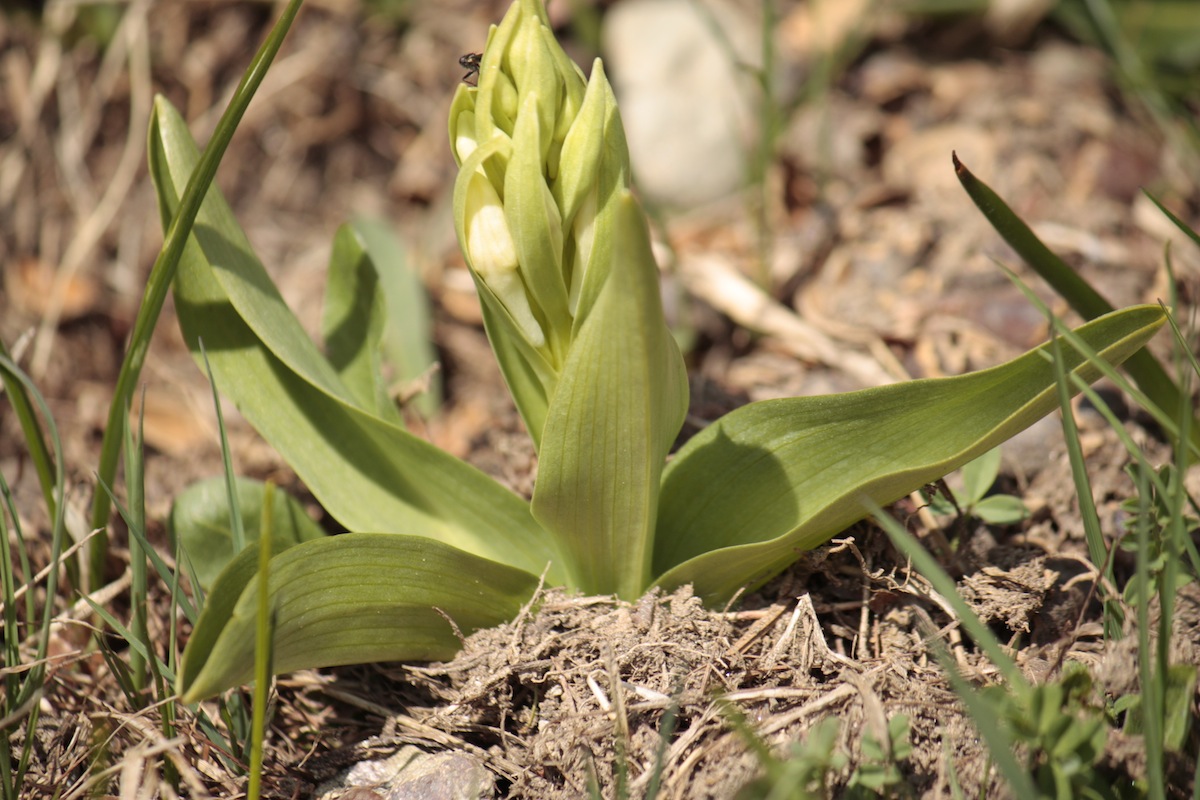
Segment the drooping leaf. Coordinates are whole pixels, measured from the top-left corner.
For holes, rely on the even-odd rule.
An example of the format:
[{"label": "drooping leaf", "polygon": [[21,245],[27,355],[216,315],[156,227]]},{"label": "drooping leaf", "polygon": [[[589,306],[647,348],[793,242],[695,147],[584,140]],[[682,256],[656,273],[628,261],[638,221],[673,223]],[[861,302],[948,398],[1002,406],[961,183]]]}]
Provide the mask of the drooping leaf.
[{"label": "drooping leaf", "polygon": [[[1047,344],[1004,365],[959,377],[914,381],[834,396],[783,399],[755,403],[732,412],[699,433],[682,448],[664,473],[654,565],[658,584],[668,588],[694,581],[696,592],[711,602],[720,602],[744,586],[759,585],[810,549],[820,544],[866,514],[864,500],[885,505],[962,465],[1025,428],[1057,406],[1054,368]],[[1105,316],[1079,327],[1077,334],[1111,363],[1119,363],[1139,348],[1165,323],[1159,307],[1137,306]],[[1065,367],[1092,381],[1099,371],[1064,343]]]},{"label": "drooping leaf", "polygon": [[628,193],[619,202],[617,233],[610,274],[589,316],[576,335],[551,402],[539,456],[539,476],[532,503],[534,516],[559,542],[577,586],[587,593],[615,593],[634,600],[648,585],[661,471],[664,459],[681,426],[687,406],[687,381],[682,357],[666,325],[659,294],[658,275],[641,211]]},{"label": "drooping leaf", "polygon": [[[223,392],[289,463],[325,508],[348,529],[418,534],[539,574],[553,558],[549,544],[523,501],[475,469],[400,428],[363,410],[299,325],[256,258],[224,199],[214,190],[207,194],[182,260],[175,286],[176,306],[184,336],[194,354],[202,337],[214,375]],[[181,118],[165,99],[157,99],[150,143],[151,171],[165,215],[177,205],[179,189],[196,162],[197,150]],[[553,564],[546,580],[561,583],[560,565]]]},{"label": "drooping leaf", "polygon": [[[390,534],[346,534],[307,542],[275,555],[270,562],[270,592],[273,653],[272,671],[277,674],[306,668],[390,660],[432,660],[449,658],[462,646],[455,628],[464,635],[511,619],[536,590],[538,577],[421,537]],[[185,702],[194,702],[252,679],[257,595],[257,549],[249,546],[220,575],[188,645],[181,664],[179,688]]]},{"label": "drooping leaf", "polygon": [[[194,483],[174,499],[168,520],[173,552],[177,543],[182,546],[204,588],[209,589],[220,573],[237,554],[233,549],[230,516],[224,478],[216,477]],[[328,535],[308,515],[299,501],[278,491],[273,509],[273,536],[281,550],[304,541],[322,538]],[[247,478],[236,478],[238,505],[244,524],[247,544],[258,540],[261,525],[264,483]]]}]

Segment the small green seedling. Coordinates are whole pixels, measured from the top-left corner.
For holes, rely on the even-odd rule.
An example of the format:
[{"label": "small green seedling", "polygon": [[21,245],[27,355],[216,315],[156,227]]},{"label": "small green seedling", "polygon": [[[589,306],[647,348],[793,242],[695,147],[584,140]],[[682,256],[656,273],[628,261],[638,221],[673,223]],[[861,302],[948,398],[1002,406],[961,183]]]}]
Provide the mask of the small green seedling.
[{"label": "small green seedling", "polygon": [[[760,762],[762,774],[739,791],[737,800],[815,800],[832,796],[832,786],[850,762],[850,757],[837,746],[840,723],[836,717],[826,717],[812,727],[801,742],[794,742],[783,756],[775,754],[757,734],[739,711],[731,705],[725,705],[725,715]],[[912,755],[909,718],[902,713],[887,719],[886,742],[882,741],[871,731],[864,731],[861,741],[861,758],[838,796],[855,800],[870,798],[903,796],[905,779],[899,765]]]},{"label": "small green seedling", "polygon": [[1002,686],[989,686],[980,693],[1002,723],[1007,726],[1015,741],[1027,746],[1027,767],[1038,789],[1040,797],[1061,800],[1084,797],[1101,798],[1117,796],[1100,771],[1094,768],[1102,754],[1111,727],[1103,709],[1091,703],[1092,680],[1085,666],[1070,662],[1059,680],[1041,685],[1034,685],[1021,692]]},{"label": "small green seedling", "polygon": [[910,740],[910,721],[907,715],[898,714],[888,719],[886,733],[887,741],[883,742],[870,730],[864,731],[861,743],[861,758],[858,767],[852,774],[846,788],[845,797],[855,800],[863,798],[904,796],[905,779],[899,765],[913,754],[913,747]]},{"label": "small green seedling", "polygon": [[991,525],[1011,525],[1029,517],[1029,510],[1020,498],[1006,494],[988,495],[998,477],[1001,460],[1000,448],[994,448],[961,468],[962,488],[958,493],[940,484],[942,494],[923,491],[934,514],[951,515],[974,518]]},{"label": "small green seedling", "polygon": [[764,773],[741,789],[736,800],[822,800],[831,796],[829,787],[835,777],[849,762],[848,756],[837,748],[839,725],[837,718],[826,717],[812,727],[802,742],[794,742],[784,757],[775,756],[740,714],[730,714],[731,722],[757,756]]}]

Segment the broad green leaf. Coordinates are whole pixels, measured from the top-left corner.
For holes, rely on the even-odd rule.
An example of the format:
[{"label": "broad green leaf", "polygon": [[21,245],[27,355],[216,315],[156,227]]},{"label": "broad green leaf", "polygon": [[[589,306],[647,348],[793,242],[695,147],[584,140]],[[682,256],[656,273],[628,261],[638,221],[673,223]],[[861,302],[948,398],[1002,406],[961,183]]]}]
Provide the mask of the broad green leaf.
[{"label": "broad green leaf", "polygon": [[[386,309],[382,343],[385,359],[396,371],[395,379],[403,383],[412,382],[426,375],[438,359],[433,344],[433,323],[428,294],[413,262],[407,257],[404,246],[386,223],[359,217],[352,222],[355,231],[363,242],[376,270]],[[427,390],[412,398],[411,403],[423,417],[429,418],[436,414],[442,403],[442,382],[440,373],[429,374]]]},{"label": "broad green leaf", "polygon": [[[224,477],[215,477],[194,483],[175,498],[168,520],[168,529],[174,551],[176,543],[182,545],[203,587],[209,589],[220,573],[237,554],[233,549],[230,516]],[[322,538],[327,535],[316,522],[311,519],[297,499],[277,491],[273,511],[273,537],[281,549],[305,541]],[[243,519],[247,544],[258,540],[261,525],[264,483],[246,478],[236,478],[236,484],[239,509]]]},{"label": "broad green leaf", "polygon": [[347,224],[340,227],[334,238],[330,261],[322,319],[322,333],[326,348],[326,356],[361,409],[397,425],[402,425],[401,416],[389,395],[382,376],[380,347],[385,323],[385,304],[380,292],[376,267],[353,228]]},{"label": "broad green leaf", "polygon": [[[289,463],[325,508],[350,530],[420,534],[539,575],[553,559],[551,549],[524,502],[485,475],[399,427],[363,411],[332,368],[308,339],[262,268],[220,194],[214,190],[207,195],[182,260],[175,286],[176,307],[185,339],[194,354],[202,337],[219,388]],[[196,163],[196,147],[177,112],[161,97],[156,104],[150,144],[151,171],[165,215],[175,209],[179,188]],[[554,563],[546,579],[561,584],[561,566]]]},{"label": "broad green leaf", "polygon": [[682,357],[664,321],[656,269],[641,211],[629,193],[619,199],[617,238],[608,279],[591,314],[578,331],[551,402],[539,457],[539,476],[532,503],[533,515],[560,542],[576,586],[589,593],[615,593],[629,600],[638,597],[648,586],[660,479],[665,456],[680,428],[687,406],[687,381]]},{"label": "broad green leaf", "polygon": [[[462,647],[455,628],[464,635],[511,619],[536,591],[538,577],[421,537],[386,534],[346,534],[303,543],[271,558],[269,583],[273,633],[273,674],[307,668],[391,660],[433,660],[449,658]],[[252,679],[257,595],[256,548],[246,548],[220,576],[188,645],[181,665],[179,689],[185,702],[194,702]]]},{"label": "broad green leaf", "polygon": [[[664,473],[654,565],[658,584],[667,588],[693,582],[697,593],[710,602],[719,602],[743,587],[760,585],[809,549],[819,545],[866,514],[866,503],[888,504],[977,457],[1057,407],[1055,375],[1047,344],[999,367],[958,377],[914,381],[839,395],[758,402],[732,412],[699,433],[682,448]],[[1166,319],[1159,307],[1138,305],[1085,324],[1075,332],[1109,362],[1120,363],[1150,339]],[[1100,373],[1064,343],[1065,366],[1090,381]]]}]

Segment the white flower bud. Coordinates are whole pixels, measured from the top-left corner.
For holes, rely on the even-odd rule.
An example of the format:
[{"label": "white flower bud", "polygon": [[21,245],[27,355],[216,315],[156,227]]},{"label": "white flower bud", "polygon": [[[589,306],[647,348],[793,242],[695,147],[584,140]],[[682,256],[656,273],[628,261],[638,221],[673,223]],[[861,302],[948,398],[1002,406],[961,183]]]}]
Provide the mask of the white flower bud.
[{"label": "white flower bud", "polygon": [[519,263],[514,242],[497,192],[482,171],[471,175],[467,190],[465,214],[467,254],[472,267],[504,305],[529,342],[537,348],[545,345],[545,335],[533,314],[523,282],[518,270]]},{"label": "white flower bud", "polygon": [[455,128],[455,136],[454,147],[460,164],[465,161],[478,145],[475,139],[475,114],[471,111],[462,111],[457,116]]}]

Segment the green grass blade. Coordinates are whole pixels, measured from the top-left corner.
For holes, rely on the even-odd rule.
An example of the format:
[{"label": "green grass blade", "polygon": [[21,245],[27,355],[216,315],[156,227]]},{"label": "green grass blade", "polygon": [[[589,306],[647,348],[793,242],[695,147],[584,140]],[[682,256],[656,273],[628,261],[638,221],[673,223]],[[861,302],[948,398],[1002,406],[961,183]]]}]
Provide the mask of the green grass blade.
[{"label": "green grass blade", "polygon": [[133,629],[125,625],[109,611],[91,599],[87,594],[81,598],[90,606],[95,614],[109,627],[128,644],[132,652],[145,662],[157,661],[161,671],[173,681],[174,677],[172,672],[166,664],[158,660],[152,646],[137,635]]},{"label": "green grass blade", "polygon": [[[50,517],[54,518],[56,505],[55,486],[55,470],[53,458],[43,436],[42,431],[23,383],[11,376],[7,370],[0,370],[0,379],[21,429],[29,456],[35,468]],[[0,340],[0,358],[10,359],[10,354]]]},{"label": "green grass blade", "polygon": [[[1155,468],[1150,464],[1145,453],[1139,448],[1118,418],[1092,388],[1084,385],[1076,377],[1075,384],[1107,421],[1138,468],[1140,473],[1149,483],[1156,495],[1162,497],[1170,496],[1171,492]],[[1177,549],[1187,554],[1194,575],[1200,575],[1200,552],[1190,536],[1183,536],[1180,541],[1176,541]],[[1117,387],[1128,393],[1131,387],[1118,376]],[[1195,509],[1195,504],[1191,497],[1185,495],[1189,507]]]},{"label": "green grass blade", "polygon": [[1147,198],[1182,232],[1186,235],[1200,248],[1200,233],[1193,229],[1167,208],[1153,195],[1144,191]]},{"label": "green grass blade", "polygon": [[1139,469],[1136,476],[1137,493],[1140,503],[1136,520],[1135,536],[1137,559],[1134,580],[1137,611],[1138,670],[1141,694],[1140,706],[1143,737],[1146,753],[1146,768],[1149,796],[1155,800],[1164,798],[1164,770],[1162,744],[1162,726],[1159,676],[1156,666],[1155,650],[1151,642],[1150,604],[1151,590],[1150,561],[1154,558],[1150,547],[1151,493],[1146,474]]},{"label": "green grass blade", "polygon": [[[9,534],[5,509],[12,520],[17,543],[23,551],[24,539],[11,490],[2,473],[0,473],[0,496],[4,503],[4,509],[0,509],[0,540],[5,544],[0,549],[0,581],[2,598],[4,603],[4,656],[0,665],[4,670],[4,696],[0,708],[0,718],[6,718],[17,710],[21,686],[20,676],[18,668],[21,662],[20,653],[20,631],[18,625],[14,566],[12,562]],[[0,796],[7,800],[16,797],[23,779],[19,765],[14,765],[9,728],[0,729]],[[32,613],[27,618],[32,619]]]},{"label": "green grass blade", "polygon": [[[53,599],[57,597],[59,570],[65,539],[65,509],[62,502],[65,485],[62,454],[62,446],[57,427],[47,403],[30,378],[5,356],[0,356],[0,370],[6,377],[23,385],[25,391],[42,414],[52,450],[51,462],[54,466],[54,498],[52,524],[51,554],[45,593],[46,598],[37,632],[37,643],[35,665],[28,673],[15,705],[22,705],[43,683],[54,608]],[[32,741],[32,737],[27,737],[27,743]],[[33,617],[28,621],[33,624]]]},{"label": "green grass blade", "polygon": [[[194,171],[187,179],[187,184],[166,233],[163,246],[147,280],[147,289],[135,320],[134,327],[113,395],[103,440],[98,473],[101,482],[110,485],[114,482],[125,427],[128,423],[126,409],[144,363],[154,329],[204,197],[212,183],[222,157],[239,123],[300,8],[301,0],[289,0],[278,21],[250,64]],[[107,537],[100,532],[90,547],[90,573],[95,581],[101,573],[107,548]],[[110,507],[107,493],[98,492],[94,499],[91,519],[94,530],[107,526]]]},{"label": "green grass blade", "polygon": [[[66,534],[64,502],[65,482],[61,441],[55,421],[45,400],[32,381],[7,355],[0,355],[0,374],[7,385],[20,385],[9,397],[22,397],[41,413],[51,448],[49,462],[53,467],[53,492],[48,506],[52,522],[50,562],[45,590],[45,601],[35,634],[37,645],[33,664],[17,687],[15,695],[8,693],[6,684],[5,709],[7,713],[29,714],[24,723],[27,731],[37,730],[41,704],[32,701],[44,685],[55,599],[58,595],[58,578]],[[7,742],[0,750],[0,777],[4,778],[3,791],[19,791],[30,763],[35,736],[25,735],[20,757],[13,763],[11,750]],[[5,487],[6,504],[14,524],[19,524],[14,501]],[[31,590],[27,605],[29,626],[34,626],[36,616]],[[27,576],[32,576],[27,558],[22,555],[23,568]],[[6,535],[2,546],[9,547]],[[0,731],[6,740],[8,733]]]},{"label": "green grass blade", "polygon": [[197,344],[211,391],[218,429],[222,458],[222,471],[226,493],[226,506],[228,513],[230,536],[233,553],[241,552],[246,544],[246,537],[236,484],[236,476],[234,470],[217,387],[202,339],[197,339]]},{"label": "green grass blade", "polygon": [[[0,510],[0,540],[6,544],[0,550],[0,599],[4,603],[3,614],[4,627],[3,634],[3,647],[4,657],[1,667],[13,669],[20,663],[20,631],[18,622],[15,579],[15,565],[13,564],[7,518],[13,519],[13,530],[18,548],[24,550],[24,540],[14,498],[7,480],[0,472],[0,497],[3,501],[4,508]],[[7,701],[17,696],[19,685],[19,674],[15,669],[4,673],[5,709],[11,708]]]},{"label": "green grass blade", "polygon": [[[1106,577],[1112,577],[1112,564],[1096,508],[1077,428],[1071,406],[1072,386],[1063,367],[1061,341],[1056,338],[1053,342],[1052,355],[1063,431],[1089,556],[1097,570],[1103,570]],[[1104,623],[1106,636],[1112,639],[1120,638],[1122,632],[1119,605],[1110,598],[1104,597]],[[1100,586],[1107,585],[1101,581]]]},{"label": "green grass blade", "polygon": [[[145,535],[144,529],[136,525],[135,521],[126,508],[114,494],[108,484],[100,483],[99,486],[102,491],[108,494],[111,507],[116,508],[119,515],[126,521],[131,537],[137,540],[144,553],[149,559],[160,579],[173,586],[177,584],[177,575],[150,544]],[[180,595],[180,605],[189,621],[194,623],[198,617],[198,611],[185,596]]]},{"label": "green grass blade", "polygon": [[248,800],[257,800],[260,796],[267,711],[273,663],[272,640],[274,621],[271,609],[270,581],[272,528],[274,497],[274,486],[269,481],[265,486],[261,520],[261,531],[258,550],[258,572],[257,611],[255,619],[255,683],[253,691],[252,721],[250,737],[249,758],[250,771],[247,794]]},{"label": "green grass blade", "polygon": [[[1175,352],[1186,361],[1186,365],[1191,369],[1191,376],[1200,377],[1200,362],[1193,351],[1188,339],[1180,328],[1178,324],[1174,313],[1170,313],[1167,318],[1175,340]],[[1183,375],[1183,370],[1181,366],[1178,371]]]},{"label": "green grass blade", "polygon": [[[1073,381],[1077,390],[1087,399],[1093,408],[1101,414],[1114,432],[1130,457],[1144,472],[1156,492],[1161,495],[1166,493],[1167,488],[1158,474],[1150,464],[1144,451],[1137,445],[1116,414],[1093,388],[1075,378]],[[1111,585],[1115,585],[1111,560],[1110,558],[1104,573]],[[1093,544],[1089,539],[1089,557],[1094,558],[1092,554]],[[1118,607],[1114,607],[1114,611],[1123,617],[1123,611]],[[1126,388],[1128,384],[1124,386],[1118,383],[1118,388]],[[1195,563],[1200,567],[1200,557]],[[1096,563],[1097,568],[1102,563]]]},{"label": "green grass blade", "polygon": [[[143,531],[145,526],[144,460],[141,445],[144,440],[144,390],[143,401],[139,411],[136,441],[131,429],[127,425],[124,444],[125,460],[125,479],[129,510],[134,516],[130,522]],[[129,552],[131,576],[130,601],[131,608],[130,633],[143,644],[145,650],[151,649],[146,612],[148,590],[146,560],[144,553],[136,537],[129,537]],[[148,660],[134,649],[129,657],[129,670],[135,693],[145,688]]]},{"label": "green grass blade", "polygon": [[[991,225],[1020,256],[1032,268],[1085,319],[1091,320],[1112,312],[1113,307],[1074,270],[1048,248],[993,190],[975,176],[954,156],[954,166],[960,183]],[[1182,395],[1161,364],[1146,350],[1130,356],[1124,366],[1137,384],[1161,409],[1178,408]],[[1191,441],[1200,447],[1200,429],[1195,429]]]}]

